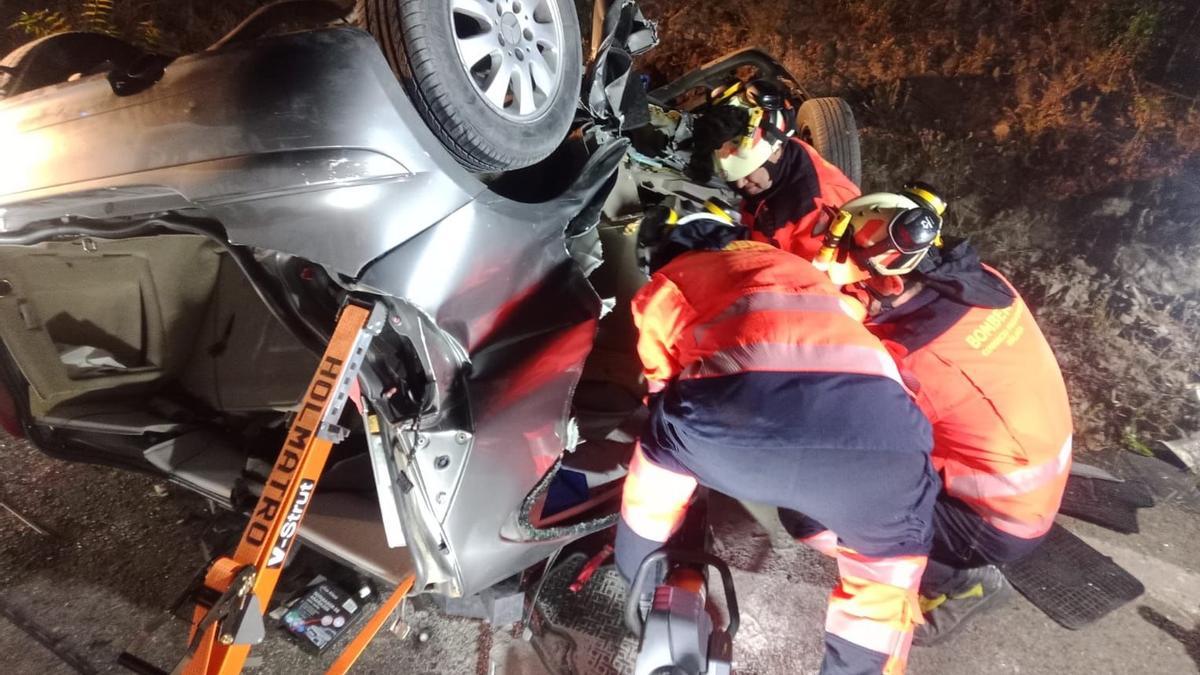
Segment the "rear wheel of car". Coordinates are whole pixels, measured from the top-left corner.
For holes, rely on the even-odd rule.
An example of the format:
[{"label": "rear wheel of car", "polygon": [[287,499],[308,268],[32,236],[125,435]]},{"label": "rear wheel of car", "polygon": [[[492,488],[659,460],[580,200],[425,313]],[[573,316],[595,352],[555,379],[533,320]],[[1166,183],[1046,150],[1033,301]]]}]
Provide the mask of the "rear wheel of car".
[{"label": "rear wheel of car", "polygon": [[857,185],[861,185],[862,176],[860,139],[853,113],[848,103],[843,99],[835,97],[806,99],[797,112],[797,124],[801,139],[813,146],[821,156],[836,166]]},{"label": "rear wheel of car", "polygon": [[365,0],[363,18],[427,124],[462,165],[476,171],[501,171],[532,165],[552,154],[572,125],[581,83],[582,61],[580,30],[573,0]]}]

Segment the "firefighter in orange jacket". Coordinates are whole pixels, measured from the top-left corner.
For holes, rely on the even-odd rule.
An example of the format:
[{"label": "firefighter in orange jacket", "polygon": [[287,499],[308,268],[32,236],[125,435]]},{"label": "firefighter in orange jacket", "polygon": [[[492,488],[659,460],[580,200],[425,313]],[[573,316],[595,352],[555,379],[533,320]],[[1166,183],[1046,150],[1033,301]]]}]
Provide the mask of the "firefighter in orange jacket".
[{"label": "firefighter in orange jacket", "polygon": [[917,630],[916,644],[934,644],[954,632],[966,619],[991,606],[1009,589],[997,565],[1027,556],[1048,532],[1060,505],[1071,462],[1072,424],[1066,390],[1056,359],[1020,295],[999,272],[983,264],[965,240],[938,248],[944,203],[928,185],[913,184],[900,194],[869,194],[842,207],[851,215],[852,255],[869,274],[851,288],[868,304],[870,330],[886,342],[910,382],[918,403],[934,427],[933,461],[943,479],[944,492],[936,505],[934,542],[921,591],[926,623]]},{"label": "firefighter in orange jacket", "polygon": [[787,134],[795,122],[788,119],[792,112],[785,107],[781,90],[760,79],[730,94],[696,122],[696,163],[707,162],[711,147],[712,169],[743,197],[741,223],[749,228],[751,239],[765,242],[811,261],[821,246],[824,233],[836,208],[860,195],[860,189],[838,168],[823,158],[811,145]]},{"label": "firefighter in orange jacket", "polygon": [[831,532],[824,541],[839,563],[840,583],[831,595],[825,625],[824,675],[902,672],[918,611],[917,590],[930,540],[932,507],[940,487],[928,456],[931,440],[928,424],[905,390],[893,360],[881,343],[862,326],[862,305],[845,296],[808,262],[763,243],[739,240],[745,231],[700,213],[679,222],[652,260],[653,277],[632,302],[639,333],[638,350],[653,394],[648,419],[626,481],[616,544],[617,565],[627,580],[633,577],[642,560],[675,533],[698,483],[737,498],[786,506],[825,524]]}]

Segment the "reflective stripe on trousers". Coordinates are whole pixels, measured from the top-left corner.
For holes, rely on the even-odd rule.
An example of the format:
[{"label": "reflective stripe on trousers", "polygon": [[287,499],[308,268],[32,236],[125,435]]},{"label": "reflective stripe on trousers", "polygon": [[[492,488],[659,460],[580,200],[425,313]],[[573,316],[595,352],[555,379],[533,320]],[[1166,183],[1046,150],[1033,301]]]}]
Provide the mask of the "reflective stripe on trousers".
[{"label": "reflective stripe on trousers", "polygon": [[830,530],[825,530],[814,535],[807,537],[798,538],[799,542],[829,557],[836,557],[838,545],[837,535]]},{"label": "reflective stripe on trousers", "polygon": [[706,356],[686,367],[680,375],[681,380],[720,376],[752,371],[808,372],[830,372],[885,377],[902,384],[898,369],[893,359],[884,349],[852,345],[756,343],[732,347]]},{"label": "reflective stripe on trousers", "polygon": [[916,587],[926,564],[926,556],[900,556],[885,558],[875,558],[861,555],[841,546],[838,550],[838,560],[839,572],[843,577],[849,576],[900,588]]},{"label": "reflective stripe on trousers", "polygon": [[840,583],[831,595],[826,621],[826,631],[856,645],[889,657],[885,673],[899,673],[903,670],[911,643],[913,623],[920,617],[917,601],[917,588],[927,560],[925,556],[900,556],[889,558],[875,558],[861,555],[840,546],[837,551]]},{"label": "reflective stripe on trousers", "polygon": [[658,542],[665,542],[674,532],[683,518],[689,501],[697,486],[696,478],[663,468],[646,459],[639,443],[635,449],[624,486],[621,513],[622,517],[632,530],[640,536]]}]

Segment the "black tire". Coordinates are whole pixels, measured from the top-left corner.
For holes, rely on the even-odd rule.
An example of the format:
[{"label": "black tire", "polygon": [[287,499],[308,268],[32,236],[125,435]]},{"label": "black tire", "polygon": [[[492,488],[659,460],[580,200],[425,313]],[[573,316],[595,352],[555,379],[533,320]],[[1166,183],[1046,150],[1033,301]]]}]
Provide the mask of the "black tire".
[{"label": "black tire", "polygon": [[516,121],[500,113],[481,95],[461,61],[455,41],[456,29],[448,0],[365,0],[361,18],[374,37],[429,128],[464,167],[477,172],[505,171],[535,164],[549,156],[559,146],[573,123],[582,80],[582,51],[579,25],[573,0],[545,0],[557,6],[563,33],[556,90],[541,103],[535,118]]},{"label": "black tire", "polygon": [[861,185],[862,175],[860,139],[853,113],[848,103],[843,99],[835,97],[806,99],[797,112],[797,126],[800,137],[814,147],[821,156],[836,166],[857,185]]}]

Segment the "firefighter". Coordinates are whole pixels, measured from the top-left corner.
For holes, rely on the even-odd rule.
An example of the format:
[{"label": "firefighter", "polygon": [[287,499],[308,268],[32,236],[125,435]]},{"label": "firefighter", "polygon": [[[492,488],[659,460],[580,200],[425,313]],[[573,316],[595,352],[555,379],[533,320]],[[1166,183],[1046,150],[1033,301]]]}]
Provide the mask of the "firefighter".
[{"label": "firefighter", "polygon": [[974,249],[964,240],[938,245],[945,202],[927,185],[917,183],[898,194],[869,194],[842,207],[851,216],[848,261],[840,270],[860,270],[859,278],[849,289],[868,306],[868,328],[892,350],[921,408],[934,426],[933,461],[945,485],[934,512],[934,541],[921,589],[925,623],[917,629],[915,644],[933,644],[950,636],[965,620],[994,605],[1009,589],[997,565],[1027,556],[1047,534],[1060,505],[1071,463],[1072,424],[1065,384],[1053,353],[1019,294],[999,272],[981,263]]},{"label": "firefighter", "polygon": [[917,590],[930,540],[932,508],[940,487],[928,456],[931,443],[929,424],[906,392],[893,361],[880,342],[863,327],[864,311],[807,261],[763,243],[743,240],[744,231],[703,213],[680,220],[652,260],[653,277],[632,302],[639,333],[638,349],[651,392],[650,413],[626,478],[616,544],[617,567],[629,581],[646,555],[663,545],[677,529],[698,484],[737,498],[788,507],[828,526],[823,542],[839,564],[840,582],[830,598],[825,625],[824,674],[902,672],[918,611]]},{"label": "firefighter", "polygon": [[721,94],[720,103],[696,120],[693,172],[713,173],[729,183],[743,198],[741,223],[750,229],[752,240],[769,243],[811,261],[820,247],[824,231],[837,207],[860,195],[860,189],[841,170],[821,157],[812,146],[788,134],[794,126],[794,112],[788,106],[780,88],[765,80],[758,80],[743,88],[737,85]]}]

